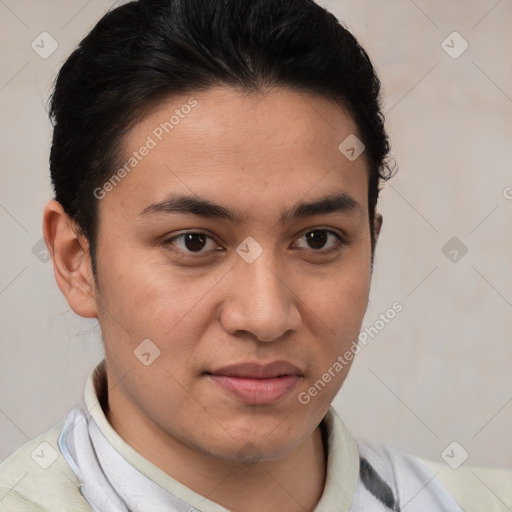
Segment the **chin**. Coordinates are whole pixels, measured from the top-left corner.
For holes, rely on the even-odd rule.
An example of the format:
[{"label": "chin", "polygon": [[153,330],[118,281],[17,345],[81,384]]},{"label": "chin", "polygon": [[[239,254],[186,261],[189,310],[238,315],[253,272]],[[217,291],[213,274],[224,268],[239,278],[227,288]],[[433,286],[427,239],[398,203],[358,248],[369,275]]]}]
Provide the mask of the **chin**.
[{"label": "chin", "polygon": [[233,435],[227,444],[224,448],[224,453],[232,460],[243,462],[249,464],[264,461],[269,461],[282,458],[295,449],[300,440],[295,438],[300,433],[294,432],[292,436],[289,427],[284,431],[280,430],[274,421],[272,425],[269,429],[259,430],[253,422],[253,428],[244,434]]},{"label": "chin", "polygon": [[254,439],[250,440],[246,439],[242,439],[236,442],[231,442],[224,450],[221,448],[217,456],[223,459],[241,463],[249,467],[257,463],[281,459],[293,450],[297,446],[286,439],[287,443],[284,442],[285,440]]}]

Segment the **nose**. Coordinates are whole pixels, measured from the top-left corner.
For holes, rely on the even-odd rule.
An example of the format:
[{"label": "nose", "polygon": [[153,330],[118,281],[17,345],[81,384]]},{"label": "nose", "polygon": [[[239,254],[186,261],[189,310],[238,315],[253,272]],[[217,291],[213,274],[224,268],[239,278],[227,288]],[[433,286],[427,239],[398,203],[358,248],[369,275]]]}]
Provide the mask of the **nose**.
[{"label": "nose", "polygon": [[277,266],[272,257],[264,257],[265,252],[250,264],[240,259],[232,269],[229,295],[225,302],[221,315],[221,324],[228,334],[239,336],[243,333],[249,333],[256,337],[259,341],[270,342],[278,339],[289,331],[298,330],[301,324],[301,316],[297,306],[300,302],[290,278]]}]

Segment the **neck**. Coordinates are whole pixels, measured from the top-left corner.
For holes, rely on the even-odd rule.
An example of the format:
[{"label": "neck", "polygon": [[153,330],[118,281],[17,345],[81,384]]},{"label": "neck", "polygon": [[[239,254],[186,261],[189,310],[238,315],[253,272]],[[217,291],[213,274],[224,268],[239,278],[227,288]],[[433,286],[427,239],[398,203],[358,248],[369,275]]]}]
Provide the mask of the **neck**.
[{"label": "neck", "polygon": [[129,410],[131,405],[116,402],[116,406],[106,411],[108,421],[121,437],[131,446],[148,460],[167,474],[195,492],[234,512],[308,512],[314,510],[323,492],[326,474],[326,452],[321,428],[317,427],[301,444],[283,458],[251,464],[219,459],[185,445],[143,418]]}]

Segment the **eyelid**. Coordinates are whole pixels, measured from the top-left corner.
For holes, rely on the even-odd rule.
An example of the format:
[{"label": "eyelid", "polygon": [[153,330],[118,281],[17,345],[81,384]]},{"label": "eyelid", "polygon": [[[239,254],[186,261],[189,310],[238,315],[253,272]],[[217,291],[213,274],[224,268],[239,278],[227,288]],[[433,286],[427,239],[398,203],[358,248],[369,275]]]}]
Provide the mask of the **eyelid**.
[{"label": "eyelid", "polygon": [[338,229],[333,228],[326,226],[314,226],[316,227],[306,229],[300,232],[299,238],[303,237],[306,233],[317,231],[324,231],[328,233],[332,234],[345,242],[348,242],[348,236],[342,231]]},{"label": "eyelid", "polygon": [[295,240],[298,240],[308,233],[316,231],[323,231],[334,236],[336,238],[336,242],[334,246],[328,249],[317,249],[319,250],[309,249],[311,253],[320,255],[325,254],[329,254],[334,251],[338,249],[342,246],[348,245],[348,240],[346,236],[341,232],[328,227],[318,226],[319,227],[309,228],[302,232],[302,234]]},{"label": "eyelid", "polygon": [[[308,250],[314,254],[327,254],[335,250],[341,246],[348,244],[347,237],[341,232],[325,226],[318,226],[301,231],[303,232],[295,239],[295,241],[299,240],[308,233],[316,231],[323,231],[334,236],[336,239],[336,245],[326,250],[322,249],[310,249]],[[188,230],[172,236],[172,237],[163,239],[160,245],[169,249],[169,246],[172,246],[172,242],[189,234],[203,235],[216,243],[214,236],[203,230]],[[220,250],[208,251],[199,251],[197,252],[187,251],[177,248],[172,248],[170,250],[179,252],[193,258],[211,254],[214,252],[221,252]],[[299,250],[307,250],[309,249],[299,248]]]},{"label": "eyelid", "polygon": [[189,230],[179,233],[168,238],[164,238],[160,243],[161,246],[175,252],[180,252],[178,253],[184,254],[188,257],[197,257],[212,254],[212,252],[221,252],[220,250],[195,252],[189,251],[185,251],[182,249],[173,246],[172,242],[176,240],[184,237],[189,234],[203,235],[219,245],[216,241],[214,236],[210,234],[206,231],[197,229],[199,230]]}]

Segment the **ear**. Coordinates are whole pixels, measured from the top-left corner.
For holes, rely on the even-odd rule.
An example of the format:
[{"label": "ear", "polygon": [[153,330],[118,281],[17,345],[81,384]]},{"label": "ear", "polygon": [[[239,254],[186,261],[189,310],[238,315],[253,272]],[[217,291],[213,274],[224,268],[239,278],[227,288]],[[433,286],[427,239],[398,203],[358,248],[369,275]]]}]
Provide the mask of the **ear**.
[{"label": "ear", "polygon": [[380,214],[376,214],[374,220],[374,225],[375,243],[376,243],[380,234],[382,226],[383,220],[383,216]]},{"label": "ear", "polygon": [[73,311],[80,316],[88,318],[97,318],[97,309],[95,297],[96,290],[89,251],[89,244],[86,238],[80,235],[77,225],[65,212],[61,204],[52,199],[45,207],[43,218],[43,233],[46,244],[52,259],[55,277],[59,287]]},{"label": "ear", "polygon": [[373,231],[372,244],[371,251],[372,249],[371,261],[372,269],[373,271],[373,266],[375,254],[375,250],[379,236],[381,231],[383,220],[383,218],[381,214],[375,214],[373,226]]}]

